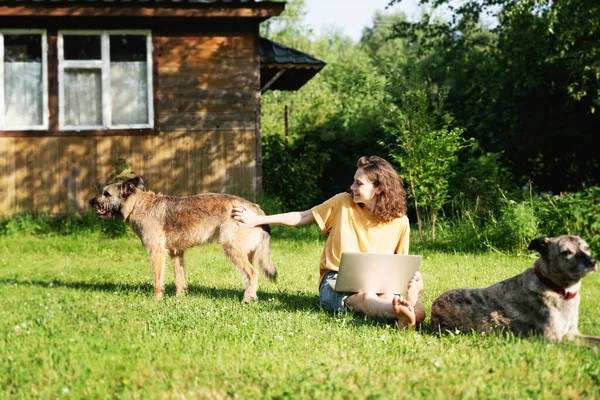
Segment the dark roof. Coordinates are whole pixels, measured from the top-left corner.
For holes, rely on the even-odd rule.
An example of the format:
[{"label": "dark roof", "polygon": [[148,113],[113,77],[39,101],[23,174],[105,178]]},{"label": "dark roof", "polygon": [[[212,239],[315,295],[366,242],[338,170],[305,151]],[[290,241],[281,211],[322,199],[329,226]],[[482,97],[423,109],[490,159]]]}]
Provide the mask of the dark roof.
[{"label": "dark roof", "polygon": [[308,54],[267,39],[261,37],[260,42],[261,76],[261,86],[263,92],[267,90],[298,90],[324,67],[326,63]]}]

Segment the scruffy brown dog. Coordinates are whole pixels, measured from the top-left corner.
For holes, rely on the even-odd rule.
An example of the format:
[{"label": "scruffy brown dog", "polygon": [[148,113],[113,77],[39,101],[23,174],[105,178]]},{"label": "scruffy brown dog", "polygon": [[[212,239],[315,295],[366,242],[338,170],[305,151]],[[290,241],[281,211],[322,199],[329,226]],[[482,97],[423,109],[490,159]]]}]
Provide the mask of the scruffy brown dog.
[{"label": "scruffy brown dog", "polygon": [[504,329],[521,336],[542,335],[548,340],[558,342],[564,338],[573,339],[581,339],[599,344],[600,338],[580,334],[578,328],[578,316],[580,301],[579,290],[581,286],[581,279],[597,270],[596,259],[591,256],[588,244],[578,236],[565,235],[553,238],[537,238],[530,243],[529,249],[539,252],[540,258],[535,261],[534,266],[521,274],[482,289],[454,289],[441,294],[432,304],[431,325],[445,329],[458,329],[488,332],[495,328]]},{"label": "scruffy brown dog", "polygon": [[155,299],[161,299],[164,289],[164,281],[166,254],[170,255],[174,270],[176,291],[177,295],[183,294],[187,289],[184,273],[184,252],[189,248],[216,239],[229,259],[239,271],[244,281],[245,288],[243,302],[249,303],[257,299],[258,273],[250,261],[254,261],[271,281],[276,279],[277,271],[271,259],[269,226],[249,228],[241,226],[230,217],[233,206],[241,204],[259,214],[264,214],[258,205],[236,196],[224,194],[209,193],[186,197],[168,196],[145,190],[142,178],[136,177],[122,183],[114,184],[105,187],[102,194],[90,200],[90,205],[97,209],[98,215],[104,218],[122,218],[137,233],[150,257],[153,268]]}]

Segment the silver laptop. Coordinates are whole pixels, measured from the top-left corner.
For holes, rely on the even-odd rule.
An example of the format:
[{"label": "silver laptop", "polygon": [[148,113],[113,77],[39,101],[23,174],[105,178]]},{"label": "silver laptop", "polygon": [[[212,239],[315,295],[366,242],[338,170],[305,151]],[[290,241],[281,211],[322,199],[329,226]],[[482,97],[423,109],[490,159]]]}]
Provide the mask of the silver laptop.
[{"label": "silver laptop", "polygon": [[338,273],[337,280],[326,280],[331,287],[338,292],[364,292],[406,294],[408,283],[420,266],[423,256],[415,255],[381,254],[371,253],[343,252]]}]

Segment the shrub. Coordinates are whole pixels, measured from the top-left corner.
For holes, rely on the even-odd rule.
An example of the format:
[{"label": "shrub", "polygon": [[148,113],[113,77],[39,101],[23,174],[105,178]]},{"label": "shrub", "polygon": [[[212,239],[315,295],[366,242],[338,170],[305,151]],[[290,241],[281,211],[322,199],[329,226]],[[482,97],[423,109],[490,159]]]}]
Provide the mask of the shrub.
[{"label": "shrub", "polygon": [[538,220],[530,203],[524,202],[517,203],[509,200],[507,205],[502,211],[499,219],[492,218],[492,221],[485,228],[483,234],[486,239],[486,244],[491,247],[499,250],[508,251],[525,252],[531,240],[538,236]]},{"label": "shrub", "polygon": [[37,236],[65,236],[79,234],[93,234],[100,233],[108,237],[121,237],[129,233],[127,227],[122,220],[103,220],[92,214],[73,214],[54,216],[47,214],[17,214],[0,220],[0,235],[12,236],[18,234]]},{"label": "shrub", "polygon": [[600,251],[600,187],[595,186],[580,192],[572,193],[568,193],[557,195],[545,194],[535,198],[533,203],[538,217],[540,221],[540,231],[543,235],[550,236],[556,236],[566,234],[572,234],[579,235],[590,244],[593,253],[598,254]]},{"label": "shrub", "polygon": [[324,164],[328,159],[328,155],[320,152],[315,145],[297,146],[292,145],[286,148],[282,138],[276,135],[263,136],[263,190],[265,195],[278,200],[283,210],[296,210],[310,208],[320,197],[320,191],[317,183],[322,173]]}]

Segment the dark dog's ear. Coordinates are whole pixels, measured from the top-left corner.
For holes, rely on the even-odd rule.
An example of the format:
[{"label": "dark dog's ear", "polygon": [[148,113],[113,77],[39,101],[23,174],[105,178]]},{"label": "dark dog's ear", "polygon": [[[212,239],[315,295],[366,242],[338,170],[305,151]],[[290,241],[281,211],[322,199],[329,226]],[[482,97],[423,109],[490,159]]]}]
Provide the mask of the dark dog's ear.
[{"label": "dark dog's ear", "polygon": [[541,237],[536,239],[532,240],[528,247],[529,250],[534,250],[538,252],[542,255],[547,255],[548,253],[548,239],[545,237]]},{"label": "dark dog's ear", "polygon": [[143,181],[141,177],[136,177],[126,181],[121,184],[121,195],[124,199],[128,197],[136,192],[136,190],[145,190],[143,185]]}]

